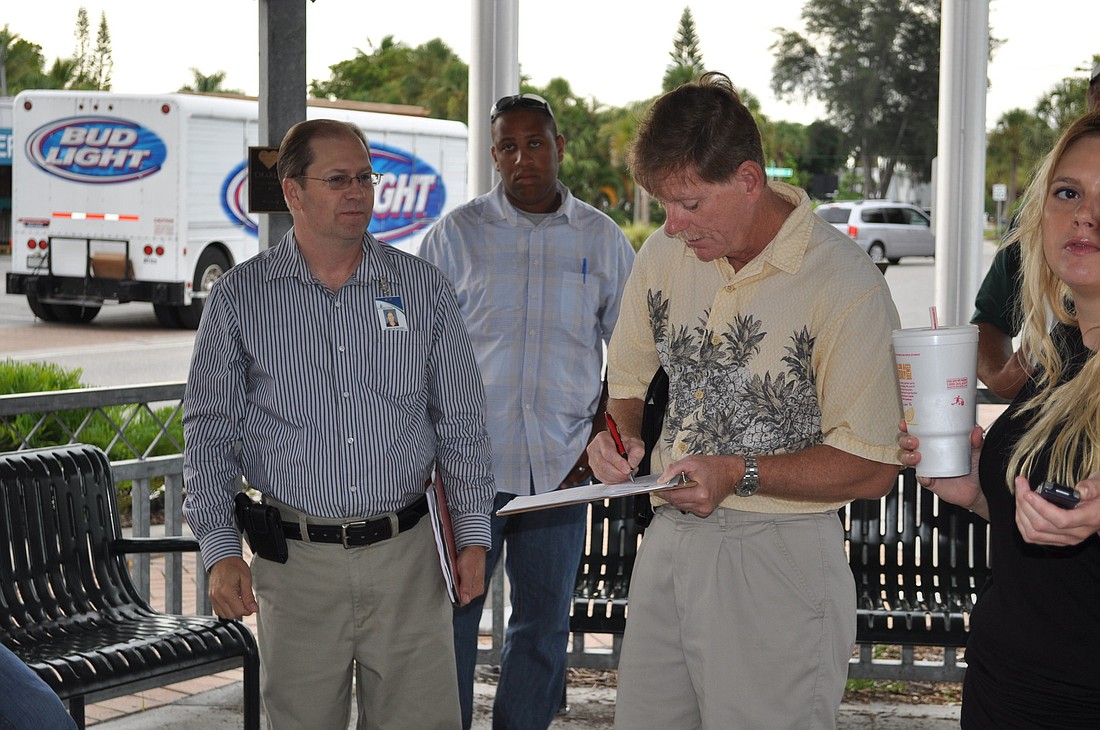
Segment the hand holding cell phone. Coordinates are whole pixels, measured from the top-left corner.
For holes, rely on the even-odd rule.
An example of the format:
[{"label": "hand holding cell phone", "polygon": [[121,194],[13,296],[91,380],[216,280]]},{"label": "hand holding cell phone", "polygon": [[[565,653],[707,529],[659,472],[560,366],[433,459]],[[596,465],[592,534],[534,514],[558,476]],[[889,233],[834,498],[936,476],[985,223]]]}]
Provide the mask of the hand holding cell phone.
[{"label": "hand holding cell phone", "polygon": [[1052,481],[1044,481],[1036,488],[1036,492],[1050,502],[1064,509],[1074,509],[1078,504],[1080,500],[1080,495],[1075,489]]}]

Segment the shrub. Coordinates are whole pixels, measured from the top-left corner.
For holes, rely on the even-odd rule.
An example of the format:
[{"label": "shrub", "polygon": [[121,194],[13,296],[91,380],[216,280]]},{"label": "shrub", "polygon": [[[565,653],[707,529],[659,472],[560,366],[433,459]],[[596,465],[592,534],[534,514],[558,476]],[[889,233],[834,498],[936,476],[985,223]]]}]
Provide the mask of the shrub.
[{"label": "shrub", "polygon": [[[34,432],[34,436],[31,440],[31,446],[48,446],[68,443],[71,434],[76,430],[88,415],[88,410],[76,410],[50,415],[39,430],[33,431],[43,414],[26,414],[0,419],[0,451],[15,450],[23,444],[23,438]],[[67,370],[55,364],[34,362],[24,363],[7,359],[0,362],[0,395],[56,391],[82,388],[80,381],[82,369]]]},{"label": "shrub", "polygon": [[653,232],[659,228],[659,224],[648,224],[632,223],[621,227],[636,252]]}]

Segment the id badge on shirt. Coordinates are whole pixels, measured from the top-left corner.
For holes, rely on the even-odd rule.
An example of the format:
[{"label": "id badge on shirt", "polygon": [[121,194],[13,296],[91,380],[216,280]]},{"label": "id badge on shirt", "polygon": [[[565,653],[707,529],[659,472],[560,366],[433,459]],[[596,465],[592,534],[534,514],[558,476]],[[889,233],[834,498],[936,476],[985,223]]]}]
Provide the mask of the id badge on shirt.
[{"label": "id badge on shirt", "polygon": [[401,296],[390,296],[375,298],[375,306],[380,327],[386,329],[407,330],[408,326]]}]

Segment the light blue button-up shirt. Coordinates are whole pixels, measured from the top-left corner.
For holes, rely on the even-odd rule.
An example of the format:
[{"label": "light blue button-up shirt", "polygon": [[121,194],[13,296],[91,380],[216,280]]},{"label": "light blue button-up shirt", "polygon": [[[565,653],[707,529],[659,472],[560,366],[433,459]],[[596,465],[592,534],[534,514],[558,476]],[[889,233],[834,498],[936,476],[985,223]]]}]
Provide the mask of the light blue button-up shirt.
[{"label": "light blue button-up shirt", "polygon": [[576,199],[560,181],[561,204],[554,213],[530,217],[509,204],[501,186],[449,213],[431,229],[420,246],[420,255],[439,266],[453,283],[473,343],[487,394],[487,419],[493,454],[493,468],[498,491],[519,494],[540,493],[558,488],[586,446],[601,389],[605,347],[618,315],[620,299],[635,253],[619,227],[607,215]]}]

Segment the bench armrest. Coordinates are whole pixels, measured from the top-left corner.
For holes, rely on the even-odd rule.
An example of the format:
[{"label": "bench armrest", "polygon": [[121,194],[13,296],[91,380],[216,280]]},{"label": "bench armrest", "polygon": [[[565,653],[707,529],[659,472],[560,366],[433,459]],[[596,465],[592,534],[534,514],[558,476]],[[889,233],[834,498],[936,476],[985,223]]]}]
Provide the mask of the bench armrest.
[{"label": "bench armrest", "polygon": [[122,538],[111,541],[112,552],[125,554],[134,553],[159,553],[182,552],[198,552],[199,544],[195,538],[183,536]]}]

